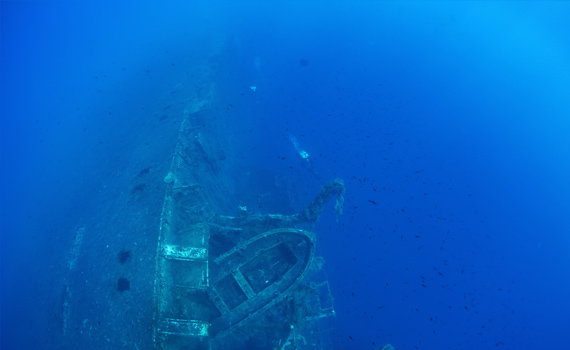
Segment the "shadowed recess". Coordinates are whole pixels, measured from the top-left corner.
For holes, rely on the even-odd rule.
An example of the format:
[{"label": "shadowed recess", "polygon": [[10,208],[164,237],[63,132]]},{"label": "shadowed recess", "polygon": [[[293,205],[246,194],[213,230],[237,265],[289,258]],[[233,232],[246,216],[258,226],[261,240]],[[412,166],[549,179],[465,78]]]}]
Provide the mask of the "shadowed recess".
[{"label": "shadowed recess", "polygon": [[121,292],[127,291],[130,290],[130,283],[128,279],[123,277],[122,277],[118,279],[117,286],[117,290]]}]

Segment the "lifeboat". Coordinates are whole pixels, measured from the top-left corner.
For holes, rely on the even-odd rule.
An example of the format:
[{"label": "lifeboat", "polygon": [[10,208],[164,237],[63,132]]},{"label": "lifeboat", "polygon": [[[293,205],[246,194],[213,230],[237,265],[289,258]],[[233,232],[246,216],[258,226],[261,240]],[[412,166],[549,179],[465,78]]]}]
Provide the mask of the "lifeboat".
[{"label": "lifeboat", "polygon": [[233,327],[238,327],[284,298],[294,289],[307,273],[314,257],[314,235],[309,232],[297,229],[283,228],[269,231],[256,236],[216,258],[210,269],[210,287],[208,291],[211,300],[221,315],[211,322],[209,331],[211,336],[222,336]]}]

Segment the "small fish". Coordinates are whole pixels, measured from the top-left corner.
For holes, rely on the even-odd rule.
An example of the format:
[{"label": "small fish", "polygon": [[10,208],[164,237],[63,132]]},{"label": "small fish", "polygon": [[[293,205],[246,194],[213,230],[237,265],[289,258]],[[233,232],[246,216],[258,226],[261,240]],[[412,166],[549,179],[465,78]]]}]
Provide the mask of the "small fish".
[{"label": "small fish", "polygon": [[368,202],[373,203],[371,204],[377,205],[377,203],[376,202],[372,200],[368,200]]}]

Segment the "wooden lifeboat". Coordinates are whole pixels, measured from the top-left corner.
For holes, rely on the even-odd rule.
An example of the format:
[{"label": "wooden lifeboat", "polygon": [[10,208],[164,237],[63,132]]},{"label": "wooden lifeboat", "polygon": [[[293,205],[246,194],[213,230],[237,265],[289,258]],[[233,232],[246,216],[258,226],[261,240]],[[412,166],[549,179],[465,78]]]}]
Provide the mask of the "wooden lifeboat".
[{"label": "wooden lifeboat", "polygon": [[297,229],[283,228],[269,231],[254,237],[216,258],[210,268],[210,278],[211,283],[208,292],[211,300],[222,315],[211,321],[209,332],[211,336],[224,335],[231,329],[238,327],[284,298],[294,289],[307,273],[314,256],[314,235],[309,232]]}]

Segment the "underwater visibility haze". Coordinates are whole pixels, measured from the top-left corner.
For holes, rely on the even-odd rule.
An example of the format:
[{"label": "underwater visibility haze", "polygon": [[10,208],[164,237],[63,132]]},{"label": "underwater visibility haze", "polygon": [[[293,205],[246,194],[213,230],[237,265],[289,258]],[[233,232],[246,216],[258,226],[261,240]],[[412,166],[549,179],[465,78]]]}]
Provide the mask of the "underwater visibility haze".
[{"label": "underwater visibility haze", "polygon": [[431,349],[565,349],[570,342],[570,22],[569,1],[253,1],[131,2],[1,1],[1,349],[9,349]]}]

